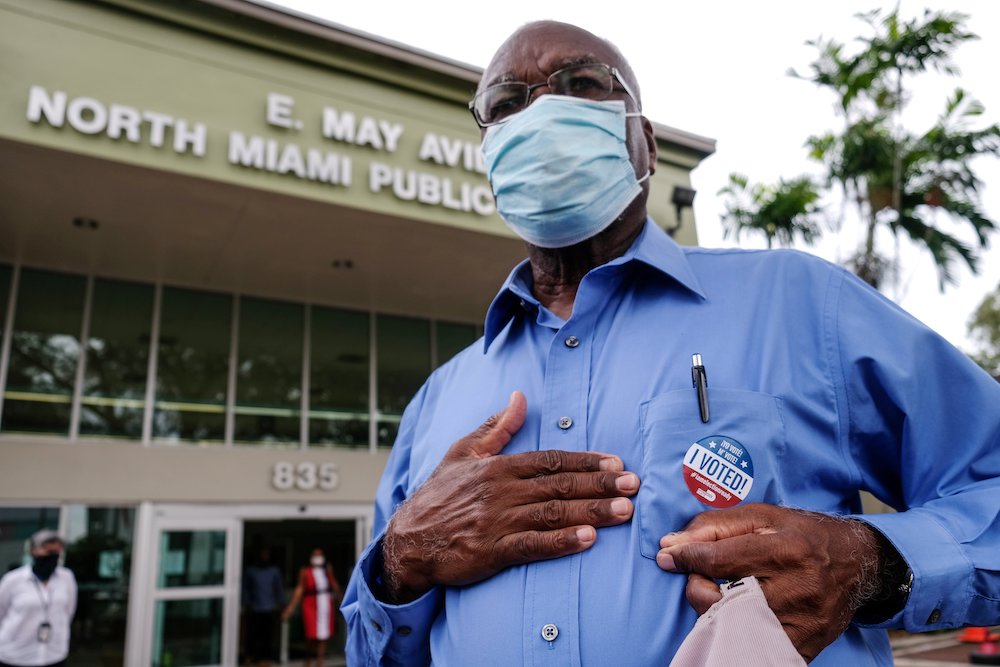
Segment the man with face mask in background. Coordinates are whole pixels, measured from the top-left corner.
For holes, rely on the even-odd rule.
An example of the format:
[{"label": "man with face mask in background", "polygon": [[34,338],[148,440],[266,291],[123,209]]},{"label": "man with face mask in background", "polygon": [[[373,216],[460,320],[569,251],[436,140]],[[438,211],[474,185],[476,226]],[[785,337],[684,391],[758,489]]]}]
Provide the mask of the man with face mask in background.
[{"label": "man with face mask in background", "polygon": [[77,585],[73,572],[57,564],[63,552],[63,541],[55,531],[44,529],[32,535],[29,541],[32,563],[9,572],[0,579],[0,667],[40,667],[65,664],[69,652],[70,624],[75,611],[77,599]]},{"label": "man with face mask in background", "polygon": [[[754,577],[797,652],[816,665],[880,665],[893,663],[884,627],[903,626],[912,631],[1000,623],[1000,590],[995,557],[1000,545],[1000,386],[953,347],[842,269],[800,252],[681,249],[645,214],[650,175],[656,168],[655,130],[641,112],[638,86],[625,58],[610,43],[574,26],[544,20],[521,27],[497,51],[470,106],[483,134],[483,154],[499,214],[527,243],[528,259],[512,271],[487,312],[483,339],[434,372],[407,408],[376,497],[374,538],[355,569],[342,607],[349,624],[349,665],[666,665],[698,618],[724,595],[715,581]],[[895,514],[861,515],[862,488],[901,511]]]}]

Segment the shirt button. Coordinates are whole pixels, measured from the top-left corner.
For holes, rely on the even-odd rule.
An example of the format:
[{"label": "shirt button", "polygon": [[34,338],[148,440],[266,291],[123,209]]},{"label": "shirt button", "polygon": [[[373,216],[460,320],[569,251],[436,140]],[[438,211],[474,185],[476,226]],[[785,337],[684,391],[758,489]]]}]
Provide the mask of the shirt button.
[{"label": "shirt button", "polygon": [[936,608],[931,613],[928,618],[927,622],[931,625],[940,621],[942,614],[941,610]]},{"label": "shirt button", "polygon": [[569,429],[573,425],[573,421],[569,416],[565,416],[559,419],[558,424],[559,428],[565,430]]},{"label": "shirt button", "polygon": [[545,624],[541,629],[541,635],[544,640],[551,642],[555,640],[558,637],[559,631],[556,625],[552,624]]},{"label": "shirt button", "polygon": [[565,339],[564,343],[565,343],[566,347],[571,348],[575,348],[579,346],[580,342],[579,338],[575,336],[570,336]]},{"label": "shirt button", "polygon": [[401,636],[409,636],[412,632],[412,628],[409,626],[401,626],[395,631]]}]

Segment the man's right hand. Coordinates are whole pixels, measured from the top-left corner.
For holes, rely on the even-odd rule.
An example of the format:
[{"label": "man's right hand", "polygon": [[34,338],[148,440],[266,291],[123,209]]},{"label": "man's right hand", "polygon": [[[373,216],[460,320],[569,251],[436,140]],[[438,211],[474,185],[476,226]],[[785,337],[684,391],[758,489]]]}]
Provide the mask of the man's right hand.
[{"label": "man's right hand", "polygon": [[548,450],[497,456],[525,422],[526,399],[516,390],[505,409],[485,421],[478,429],[453,444],[429,479],[400,507],[389,523],[383,541],[384,582],[389,601],[399,604],[414,600],[435,585],[463,585],[481,581],[510,566],[573,554],[589,548],[596,540],[596,528],[621,524],[632,518],[633,504],[628,498],[638,491],[639,479],[633,472],[626,472],[619,457],[603,453]]}]

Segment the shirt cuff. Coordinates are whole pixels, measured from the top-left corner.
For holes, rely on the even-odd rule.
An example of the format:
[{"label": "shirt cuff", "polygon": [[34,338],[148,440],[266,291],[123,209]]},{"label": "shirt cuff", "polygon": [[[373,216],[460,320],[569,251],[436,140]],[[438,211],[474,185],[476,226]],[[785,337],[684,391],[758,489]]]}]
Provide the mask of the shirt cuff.
[{"label": "shirt cuff", "polygon": [[866,522],[885,536],[903,557],[913,574],[913,583],[903,610],[885,621],[866,627],[903,627],[911,633],[960,627],[964,624],[969,603],[968,591],[971,590],[974,569],[957,540],[927,509],[915,508],[904,512],[862,515],[855,517]]},{"label": "shirt cuff", "polygon": [[382,536],[370,544],[362,556],[360,566],[360,577],[358,581],[358,596],[360,619],[366,629],[367,640],[372,655],[385,655],[404,664],[413,661],[416,656],[428,655],[430,629],[436,617],[441,598],[440,587],[435,587],[417,599],[402,605],[393,605],[377,599],[372,589],[372,583],[382,577]]}]

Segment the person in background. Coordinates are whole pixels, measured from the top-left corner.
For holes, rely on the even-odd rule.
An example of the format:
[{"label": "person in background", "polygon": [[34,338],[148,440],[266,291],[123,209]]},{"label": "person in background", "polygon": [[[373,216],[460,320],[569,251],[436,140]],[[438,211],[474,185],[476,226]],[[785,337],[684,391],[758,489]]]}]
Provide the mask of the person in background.
[{"label": "person in background", "polygon": [[256,662],[264,667],[277,657],[274,650],[278,619],[284,600],[284,589],[281,570],[272,562],[270,550],[264,547],[259,553],[257,562],[249,566],[244,573],[243,592],[243,605],[246,610],[246,652],[249,663]]},{"label": "person in background", "polygon": [[65,665],[69,651],[70,626],[77,604],[77,584],[72,571],[58,565],[65,544],[55,531],[44,529],[33,534],[30,539],[32,563],[10,571],[0,579],[0,667],[46,667]]},{"label": "person in background", "polygon": [[302,614],[308,654],[304,662],[304,667],[310,667],[312,656],[316,657],[316,667],[322,667],[326,652],[327,642],[334,634],[337,605],[342,598],[342,590],[330,566],[326,561],[323,549],[315,548],[311,553],[309,565],[300,569],[297,585],[289,602],[282,615],[282,620],[287,621],[294,612],[300,601],[302,601]]}]

